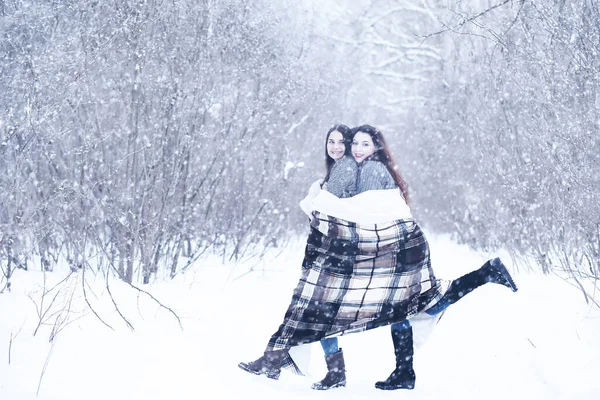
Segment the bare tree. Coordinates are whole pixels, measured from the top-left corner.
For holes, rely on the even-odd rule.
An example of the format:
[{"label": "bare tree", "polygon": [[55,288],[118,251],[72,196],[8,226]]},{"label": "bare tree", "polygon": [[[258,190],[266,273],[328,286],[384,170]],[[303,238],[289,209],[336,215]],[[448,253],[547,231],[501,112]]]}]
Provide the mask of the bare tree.
[{"label": "bare tree", "polygon": [[[302,144],[321,138],[341,108],[337,97],[351,81],[344,81],[330,65],[320,63],[321,51],[310,46],[312,38],[296,5],[267,1],[230,0],[225,2],[191,1],[163,2],[133,0],[98,2],[74,2],[68,6],[47,0],[27,8],[17,2],[3,5],[4,21],[0,51],[2,107],[0,111],[0,204],[0,223],[4,237],[2,251],[12,254],[9,272],[17,265],[27,266],[32,255],[40,258],[40,268],[50,271],[61,256],[68,261],[72,271],[94,267],[114,271],[125,281],[149,283],[156,274],[174,276],[207,251],[222,252],[224,259],[238,259],[251,250],[281,244],[303,219],[296,206],[306,185],[289,185],[284,175],[287,162],[301,162],[311,167],[321,154],[306,151]],[[299,169],[294,177],[307,184],[317,168]]]}]

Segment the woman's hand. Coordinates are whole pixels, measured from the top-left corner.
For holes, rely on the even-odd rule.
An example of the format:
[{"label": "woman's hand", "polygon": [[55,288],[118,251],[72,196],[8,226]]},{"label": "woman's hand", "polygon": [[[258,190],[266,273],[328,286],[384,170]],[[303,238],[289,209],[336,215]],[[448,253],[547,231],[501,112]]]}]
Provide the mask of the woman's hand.
[{"label": "woman's hand", "polygon": [[324,181],[323,179],[319,179],[313,183],[310,187],[309,190],[308,195],[312,197],[316,196],[322,189],[322,184],[323,186]]}]

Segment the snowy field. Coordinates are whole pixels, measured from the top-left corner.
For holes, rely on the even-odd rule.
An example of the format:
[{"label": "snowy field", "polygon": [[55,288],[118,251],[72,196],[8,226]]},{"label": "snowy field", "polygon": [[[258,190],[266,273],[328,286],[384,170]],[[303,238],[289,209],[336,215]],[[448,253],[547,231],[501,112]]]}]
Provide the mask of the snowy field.
[{"label": "snowy field", "polygon": [[[147,296],[115,281],[110,282],[109,288],[120,311],[134,327],[132,332],[115,310],[102,276],[85,275],[87,298],[95,311],[110,328],[98,319],[86,305],[82,295],[82,275],[72,275],[52,304],[53,292],[46,296],[43,304],[39,301],[43,279],[42,273],[19,271],[14,279],[12,292],[0,295],[0,400],[188,399],[255,398],[262,399],[298,399],[307,397],[335,399],[393,398],[412,399],[600,399],[600,312],[587,305],[579,291],[556,276],[542,276],[512,270],[520,290],[516,294],[501,286],[489,285],[471,294],[449,309],[424,343],[415,352],[416,389],[412,391],[383,392],[374,388],[375,381],[385,379],[395,366],[389,328],[342,337],[340,343],[346,358],[348,387],[322,392],[310,390],[311,383],[322,378],[325,372],[323,354],[318,344],[310,346],[310,375],[303,378],[284,371],[279,382],[251,375],[237,368],[237,363],[257,358],[280,322],[299,274],[304,244],[300,243],[275,257],[225,265],[219,260],[205,259],[178,278],[142,287],[176,312],[181,319],[182,329],[172,314],[161,308]],[[443,278],[454,278],[479,266],[491,255],[475,253],[444,238],[430,237],[434,269]],[[65,274],[48,274],[47,288],[64,278]],[[60,328],[52,344],[48,341],[54,325]],[[504,255],[503,260],[511,268],[510,258]],[[42,314],[43,323],[34,335]]]}]

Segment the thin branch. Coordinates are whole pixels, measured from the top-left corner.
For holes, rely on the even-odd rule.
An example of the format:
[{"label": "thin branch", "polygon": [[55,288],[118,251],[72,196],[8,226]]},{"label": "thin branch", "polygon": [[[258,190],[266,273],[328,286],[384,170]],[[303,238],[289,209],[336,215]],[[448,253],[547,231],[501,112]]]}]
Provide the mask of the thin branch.
[{"label": "thin branch", "polygon": [[519,9],[518,9],[514,19],[511,22],[508,26],[506,30],[504,31],[503,36],[505,36],[513,27],[516,23],[519,18],[524,7],[525,1],[522,1],[521,0]]},{"label": "thin branch", "polygon": [[[113,263],[109,261],[110,268],[107,268],[105,276],[106,282],[106,287],[110,296],[111,300],[117,311],[121,317],[126,323],[131,330],[135,330],[132,325],[124,316],[120,311],[111,293],[108,281],[108,273],[111,267],[121,279],[121,280],[127,284],[131,287],[148,296],[152,299],[161,307],[165,309],[175,316],[182,330],[183,327],[179,316],[170,308],[161,303],[161,302],[149,293],[137,287],[131,283],[123,280],[118,270]],[[102,250],[110,261],[110,258],[104,247]],[[98,236],[93,232],[96,237]]]},{"label": "thin branch", "polygon": [[134,289],[138,290],[138,292],[145,294],[151,298],[153,300],[162,308],[166,310],[174,316],[178,322],[179,326],[183,331],[183,327],[179,316],[172,309],[168,307],[163,304],[151,294],[148,292],[144,290],[139,288],[131,283],[127,282],[124,283],[126,283],[131,287]]},{"label": "thin branch", "polygon": [[36,393],[37,396],[39,396],[39,392],[41,387],[42,380],[47,368],[51,356],[54,348],[54,343],[56,342],[51,342],[51,346],[50,348],[43,367],[40,376]]},{"label": "thin branch", "polygon": [[586,299],[586,303],[592,302],[595,305],[600,308],[600,303],[598,303],[595,299],[588,296],[586,291],[585,290],[581,285],[581,284],[577,279],[576,281],[578,285],[577,285],[573,283],[568,279],[563,277],[556,273],[556,272],[552,271],[554,274],[565,282],[581,291]]},{"label": "thin branch", "polygon": [[25,323],[26,322],[23,322],[16,334],[13,335],[12,330],[11,333],[9,342],[8,355],[8,363],[10,366],[11,362],[11,351],[12,347],[13,339],[16,339],[20,333]]},{"label": "thin branch", "polygon": [[114,328],[104,321],[95,310],[90,303],[87,296],[86,286],[85,275],[85,270],[88,268],[83,268],[82,279],[82,286],[84,297],[84,299],[86,303],[92,312],[98,319],[102,323],[109,328],[114,331]]},{"label": "thin branch", "polygon": [[219,238],[219,235],[215,235],[215,237],[209,244],[205,245],[203,249],[200,253],[196,254],[193,253],[187,263],[178,271],[170,278],[173,278],[180,273],[183,273],[194,263],[216,242]]},{"label": "thin branch", "polygon": [[121,312],[114,298],[110,289],[109,281],[108,276],[108,268],[107,271],[105,275],[106,288],[109,294],[111,300],[115,308],[115,309],[119,315],[124,321],[129,328],[133,331],[134,331],[134,327],[133,326]]},{"label": "thin branch", "polygon": [[418,75],[408,74],[395,73],[390,71],[380,71],[374,70],[370,71],[366,71],[367,75],[388,77],[403,80],[408,80],[426,82],[430,81],[426,77]]},{"label": "thin branch", "polygon": [[464,19],[459,24],[452,27],[447,26],[443,29],[436,32],[425,35],[417,35],[425,40],[433,36],[436,36],[446,32],[452,31],[455,32],[467,24],[473,22],[477,19],[490,12],[496,9],[505,5],[514,0],[504,0],[504,1],[489,8],[475,15],[468,18],[462,17]]}]

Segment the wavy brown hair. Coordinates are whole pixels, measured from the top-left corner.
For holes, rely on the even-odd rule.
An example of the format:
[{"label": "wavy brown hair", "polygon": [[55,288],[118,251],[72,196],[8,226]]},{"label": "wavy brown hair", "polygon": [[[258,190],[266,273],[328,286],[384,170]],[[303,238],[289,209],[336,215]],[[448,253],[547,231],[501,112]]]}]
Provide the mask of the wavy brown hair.
[{"label": "wavy brown hair", "polygon": [[351,129],[351,136],[353,140],[356,133],[361,132],[367,134],[372,138],[375,149],[375,152],[365,160],[381,161],[386,167],[396,184],[400,189],[407,204],[410,202],[409,197],[408,185],[399,170],[389,150],[383,134],[375,127],[368,125],[362,125]]}]

